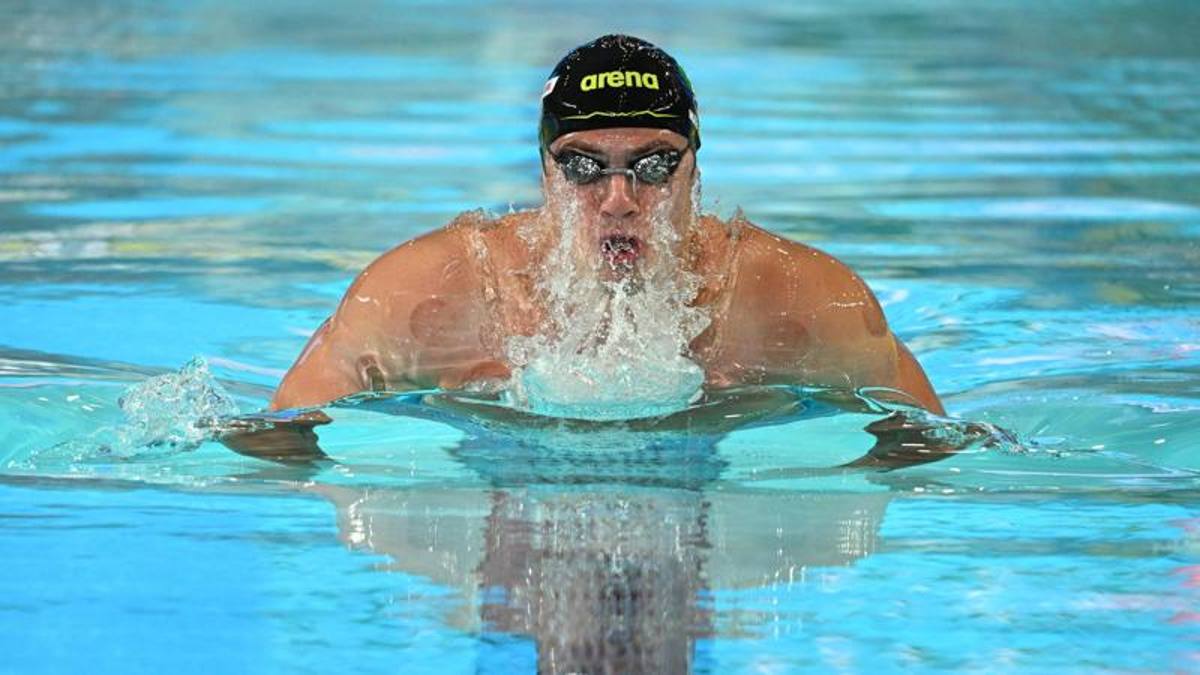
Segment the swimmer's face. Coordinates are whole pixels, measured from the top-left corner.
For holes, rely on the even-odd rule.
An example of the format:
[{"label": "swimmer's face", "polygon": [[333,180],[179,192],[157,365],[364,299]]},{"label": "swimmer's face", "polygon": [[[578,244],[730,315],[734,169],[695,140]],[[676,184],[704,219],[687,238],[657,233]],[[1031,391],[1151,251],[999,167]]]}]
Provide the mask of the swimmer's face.
[{"label": "swimmer's face", "polygon": [[[543,186],[549,211],[558,225],[572,228],[573,250],[577,260],[611,278],[652,264],[678,251],[660,250],[671,246],[665,242],[678,239],[694,219],[692,184],[696,176],[695,155],[684,136],[668,130],[633,128],[617,128],[568,133],[555,140],[543,157]],[[635,177],[613,169],[637,169],[642,178]],[[596,175],[596,168],[609,170]]]}]

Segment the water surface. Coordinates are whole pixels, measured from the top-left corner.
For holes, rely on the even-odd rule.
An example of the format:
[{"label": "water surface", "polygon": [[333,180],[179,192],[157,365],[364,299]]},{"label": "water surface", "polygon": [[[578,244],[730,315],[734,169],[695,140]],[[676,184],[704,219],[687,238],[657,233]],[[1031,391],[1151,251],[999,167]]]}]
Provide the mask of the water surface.
[{"label": "water surface", "polygon": [[[0,326],[0,581],[3,671],[328,671],[352,659],[361,671],[506,671],[612,665],[719,672],[900,668],[1001,670],[1198,669],[1200,394],[1199,10],[1186,0],[953,3],[948,0],[859,1],[835,5],[442,3],[16,3],[0,11],[0,286],[7,304]],[[824,471],[869,449],[868,416],[823,414],[713,437],[653,437],[616,429],[584,436],[542,431],[523,438],[437,417],[341,407],[321,437],[337,464],[291,469],[236,455],[217,444],[97,449],[126,423],[117,402],[125,388],[203,356],[243,413],[257,409],[357,271],[386,248],[479,206],[497,213],[538,204],[537,93],[558,55],[582,41],[618,29],[664,44],[687,68],[701,102],[705,207],[727,216],[740,205],[754,222],[842,257],[876,290],[894,329],[916,353],[953,415],[1015,431],[1028,451],[977,448],[944,462],[887,473]]]}]

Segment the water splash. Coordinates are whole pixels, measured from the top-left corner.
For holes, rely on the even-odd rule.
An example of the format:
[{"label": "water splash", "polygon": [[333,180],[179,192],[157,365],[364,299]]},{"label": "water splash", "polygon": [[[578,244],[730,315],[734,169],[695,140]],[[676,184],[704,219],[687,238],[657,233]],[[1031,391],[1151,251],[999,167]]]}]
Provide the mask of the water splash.
[{"label": "water splash", "polygon": [[707,312],[687,305],[699,290],[699,278],[685,270],[679,252],[683,231],[697,223],[698,215],[694,208],[689,223],[673,224],[669,215],[670,199],[664,199],[650,216],[649,247],[653,260],[640,259],[638,268],[615,275],[615,264],[596,254],[580,254],[590,243],[576,241],[582,220],[580,203],[569,194],[550,194],[538,227],[556,234],[552,253],[537,272],[537,288],[548,311],[548,325],[536,335],[511,337],[506,346],[507,356],[515,371],[508,386],[511,405],[548,416],[601,420],[654,417],[682,410],[703,394],[704,370],[687,356],[689,342],[709,324]]},{"label": "water splash", "polygon": [[124,419],[120,424],[100,428],[85,437],[70,440],[31,454],[26,463],[29,469],[43,463],[63,460],[73,463],[95,461],[124,460],[190,451],[216,436],[219,426],[216,421],[239,414],[239,409],[235,401],[212,375],[204,358],[198,355],[175,372],[152,377],[128,387],[117,401]]},{"label": "water splash", "polygon": [[203,357],[197,356],[184,365],[179,371],[154,377],[129,387],[118,400],[126,419],[121,434],[125,447],[172,446],[181,450],[191,450],[213,436],[214,420],[239,414],[238,405],[224,388],[210,373],[207,362]]}]

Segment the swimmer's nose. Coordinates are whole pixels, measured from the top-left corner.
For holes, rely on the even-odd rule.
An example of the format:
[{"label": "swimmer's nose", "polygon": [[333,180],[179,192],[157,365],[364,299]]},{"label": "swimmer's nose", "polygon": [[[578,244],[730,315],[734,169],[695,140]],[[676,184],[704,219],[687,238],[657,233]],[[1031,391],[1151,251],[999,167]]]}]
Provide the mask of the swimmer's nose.
[{"label": "swimmer's nose", "polygon": [[603,215],[614,218],[625,218],[637,213],[638,207],[634,193],[633,176],[620,173],[605,177],[604,196],[601,206],[601,211]]}]

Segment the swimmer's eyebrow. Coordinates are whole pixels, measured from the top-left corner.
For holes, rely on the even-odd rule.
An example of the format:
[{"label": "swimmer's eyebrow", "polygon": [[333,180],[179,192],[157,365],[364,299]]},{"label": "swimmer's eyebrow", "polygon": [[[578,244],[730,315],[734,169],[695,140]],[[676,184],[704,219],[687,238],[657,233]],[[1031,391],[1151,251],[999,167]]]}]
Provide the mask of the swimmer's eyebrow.
[{"label": "swimmer's eyebrow", "polygon": [[606,152],[597,146],[585,142],[575,141],[568,141],[559,148],[558,152],[570,150],[581,151],[589,155],[602,156],[607,156]]},{"label": "swimmer's eyebrow", "polygon": [[641,157],[647,154],[663,150],[672,150],[682,152],[686,147],[682,149],[674,146],[665,140],[660,139],[649,142],[645,145],[635,149],[629,154],[633,157]]},{"label": "swimmer's eyebrow", "polygon": [[[667,141],[662,139],[655,139],[630,151],[629,156],[634,157],[640,157],[661,150],[671,150],[682,151],[673,146]],[[581,151],[587,154],[605,158],[609,156],[605,148],[590,143],[572,140],[564,144],[559,151],[574,150]]]}]

